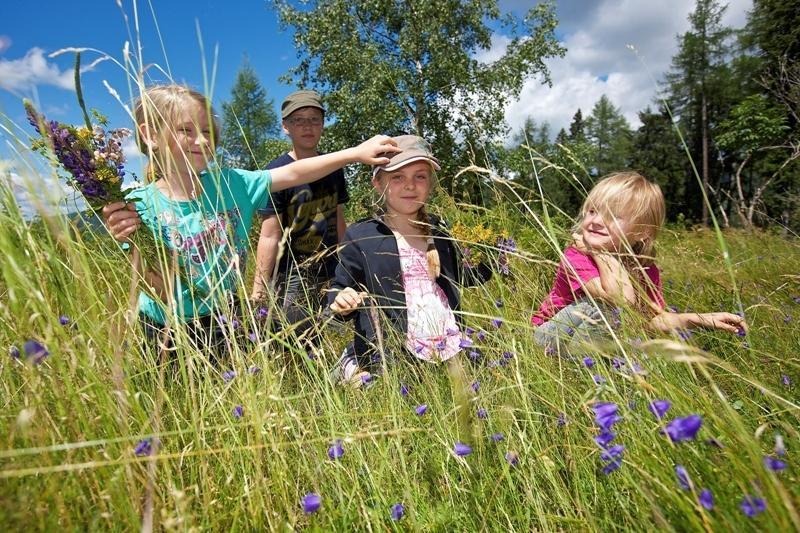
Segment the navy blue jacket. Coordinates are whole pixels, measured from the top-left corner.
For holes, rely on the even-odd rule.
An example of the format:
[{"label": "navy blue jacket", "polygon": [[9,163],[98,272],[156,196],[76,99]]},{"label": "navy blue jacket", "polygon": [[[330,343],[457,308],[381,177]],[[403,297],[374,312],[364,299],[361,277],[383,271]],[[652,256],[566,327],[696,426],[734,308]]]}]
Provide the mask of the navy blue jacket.
[{"label": "navy blue jacket", "polygon": [[[400,259],[396,238],[390,228],[378,218],[367,218],[348,226],[339,251],[339,262],[336,269],[331,291],[328,295],[328,304],[333,303],[338,291],[348,286],[357,291],[366,291],[374,300],[374,304],[381,310],[386,323],[390,324],[397,334],[405,338],[407,330],[407,311]],[[460,324],[460,288],[486,282],[491,276],[491,270],[483,265],[473,268],[464,268],[457,244],[453,240],[438,217],[430,216],[431,232],[440,260],[441,272],[436,281],[446,296],[450,307]],[[355,339],[351,349],[361,365],[367,366],[375,349],[375,333],[368,308],[352,313],[345,318],[355,320]],[[384,330],[383,339],[390,337]]]}]

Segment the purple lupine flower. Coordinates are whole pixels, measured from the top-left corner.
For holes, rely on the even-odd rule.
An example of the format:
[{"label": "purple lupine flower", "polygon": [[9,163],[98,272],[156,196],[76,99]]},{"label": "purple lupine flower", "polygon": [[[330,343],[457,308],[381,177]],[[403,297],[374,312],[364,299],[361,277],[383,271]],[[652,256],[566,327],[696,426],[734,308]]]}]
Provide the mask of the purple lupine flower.
[{"label": "purple lupine flower", "polygon": [[243,415],[243,406],[241,405],[236,405],[232,411],[234,418],[238,419],[242,417]]},{"label": "purple lupine flower", "polygon": [[147,456],[151,455],[152,451],[152,447],[153,441],[152,437],[148,437],[139,441],[134,449],[135,455],[140,457]]},{"label": "purple lupine flower", "polygon": [[616,434],[608,430],[604,430],[599,434],[594,437],[595,442],[602,448],[606,448],[609,443],[616,437]]},{"label": "purple lupine flower", "polygon": [[477,417],[480,419],[487,419],[488,417],[488,413],[486,409],[484,408],[478,408],[477,411]]},{"label": "purple lupine flower", "polygon": [[473,343],[472,339],[465,337],[466,338],[461,338],[459,342],[459,348],[463,348],[461,349],[472,347]]},{"label": "purple lupine flower", "polygon": [[26,359],[36,365],[41,364],[45,358],[49,356],[49,352],[44,345],[35,340],[32,339],[25,342],[23,346],[23,350],[26,356]]},{"label": "purple lupine flower", "polygon": [[625,449],[625,445],[618,444],[602,451],[600,455],[600,459],[604,461],[611,461],[616,458],[620,457]]},{"label": "purple lupine flower", "polygon": [[475,329],[471,327],[466,327],[465,330],[465,334],[469,336],[471,336],[475,333]]},{"label": "purple lupine flower", "polygon": [[766,504],[764,499],[759,498],[749,495],[745,495],[740,503],[740,508],[745,515],[752,518],[766,510]]},{"label": "purple lupine flower", "polygon": [[342,457],[344,454],[343,442],[342,439],[336,439],[333,444],[329,447],[327,451],[328,457],[332,460],[336,460]]},{"label": "purple lupine flower", "polygon": [[256,366],[251,366],[250,368],[249,366],[248,372],[252,375],[256,375],[260,373],[262,371],[260,367]]},{"label": "purple lupine flower", "polygon": [[593,405],[592,408],[595,414],[595,421],[599,427],[605,430],[609,430],[615,423],[622,419],[617,415],[618,407],[615,403],[609,402],[601,402]]},{"label": "purple lupine flower", "polygon": [[498,329],[502,326],[503,322],[504,321],[500,318],[493,318],[491,322],[492,326]]},{"label": "purple lupine flower", "polygon": [[11,345],[9,348],[8,352],[10,356],[14,359],[18,359],[20,356],[20,350],[15,345]]},{"label": "purple lupine flower", "polygon": [[702,417],[695,414],[685,417],[672,419],[661,432],[668,435],[673,442],[680,442],[694,439],[702,424]]},{"label": "purple lupine flower", "polygon": [[503,433],[498,432],[491,435],[491,439],[495,442],[499,442],[504,440],[504,436]]},{"label": "purple lupine flower", "polygon": [[784,470],[787,466],[787,463],[779,459],[768,456],[764,456],[763,461],[766,468],[770,470],[775,472]]},{"label": "purple lupine flower", "polygon": [[603,376],[596,374],[592,376],[594,384],[601,385],[607,382],[606,381],[606,380]]},{"label": "purple lupine flower", "polygon": [[319,510],[321,506],[321,496],[315,493],[308,493],[301,498],[301,505],[305,514],[312,514]]},{"label": "purple lupine flower", "polygon": [[460,442],[456,442],[454,446],[454,451],[457,456],[462,457],[472,454],[472,448],[468,445]]},{"label": "purple lupine flower", "polygon": [[649,404],[648,408],[658,420],[664,417],[664,416],[671,407],[671,403],[667,400],[655,400]]},{"label": "purple lupine flower", "polygon": [[781,377],[783,385],[788,388],[791,384],[791,380],[789,376],[784,374]]},{"label": "purple lupine flower", "polygon": [[587,356],[583,358],[583,363],[586,368],[592,368],[595,364],[595,360],[594,362],[593,358]]},{"label": "purple lupine flower", "polygon": [[428,406],[427,404],[421,404],[415,408],[415,412],[418,416],[422,416],[423,415],[427,412]]},{"label": "purple lupine flower", "polygon": [[685,467],[681,465],[675,465],[675,471],[678,481],[679,486],[684,490],[690,490],[692,487],[692,482],[690,477]]},{"label": "purple lupine flower", "polygon": [[391,507],[391,511],[390,515],[392,520],[398,521],[402,519],[404,515],[405,511],[404,506],[400,503],[396,503]]},{"label": "purple lupine flower", "polygon": [[471,387],[471,388],[475,394],[476,393],[479,391],[480,386],[480,382],[476,380],[477,381],[472,382]]},{"label": "purple lupine flower", "polygon": [[561,412],[558,417],[557,420],[557,425],[558,427],[562,427],[567,424],[565,423],[567,422],[565,413]]},{"label": "purple lupine flower", "polygon": [[512,451],[507,451],[509,452],[506,452],[504,457],[509,464],[510,466],[515,467],[518,465],[519,461],[519,457],[517,453]]},{"label": "purple lupine flower", "polygon": [[223,373],[222,376],[224,382],[227,383],[231,382],[236,376],[237,375],[236,371],[232,370],[230,370]]},{"label": "purple lupine flower", "polygon": [[707,510],[712,510],[714,506],[714,501],[713,496],[710,490],[705,488],[700,492],[698,500],[700,504]]},{"label": "purple lupine flower", "polygon": [[477,333],[477,337],[480,342],[482,342],[485,340],[486,336],[486,332],[482,330],[481,330]]},{"label": "purple lupine flower", "polygon": [[400,390],[401,396],[406,397],[407,397],[409,393],[409,389],[408,388],[405,384],[401,383],[400,386]]},{"label": "purple lupine flower", "polygon": [[70,321],[69,317],[65,315],[61,315],[60,317],[59,315],[59,321],[60,325],[65,326],[69,324],[71,322]]}]

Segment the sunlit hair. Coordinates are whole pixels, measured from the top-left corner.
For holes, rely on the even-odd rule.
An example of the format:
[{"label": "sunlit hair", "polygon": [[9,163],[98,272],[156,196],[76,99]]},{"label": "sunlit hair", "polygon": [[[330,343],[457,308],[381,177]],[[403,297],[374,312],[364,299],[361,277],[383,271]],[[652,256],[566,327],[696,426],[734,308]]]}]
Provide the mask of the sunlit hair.
[{"label": "sunlit hair", "polygon": [[[189,103],[196,102],[208,113],[208,122],[212,132],[211,145],[215,145],[220,137],[220,128],[216,115],[207,98],[199,92],[186,86],[177,84],[153,85],[147,88],[135,104],[134,113],[137,129],[137,143],[141,151],[148,156],[150,160],[145,170],[145,181],[148,182],[159,177],[168,162],[161,159],[167,156],[166,147],[151,143],[156,140],[160,143],[176,133],[174,129],[181,118],[181,114]],[[145,129],[148,133],[149,141],[141,134]]]},{"label": "sunlit hair", "polygon": [[[429,275],[434,279],[439,277],[441,270],[440,258],[431,233],[429,217],[425,205],[421,205],[416,216],[417,225],[420,229],[420,234],[426,238],[426,256]],[[376,202],[378,214],[381,215],[385,212],[385,193],[382,191],[380,195],[380,199]],[[430,191],[433,191],[436,181],[436,170],[429,162],[428,166],[430,170]],[[393,171],[388,172],[384,170],[380,170],[373,179],[380,184],[384,177]]]},{"label": "sunlit hair", "polygon": [[625,244],[635,254],[642,265],[652,264],[655,253],[654,242],[664,223],[666,210],[664,197],[660,187],[636,172],[618,172],[608,175],[595,185],[585,200],[580,212],[580,217],[583,218],[589,210],[593,209],[609,222],[614,218],[626,219],[630,225]]}]

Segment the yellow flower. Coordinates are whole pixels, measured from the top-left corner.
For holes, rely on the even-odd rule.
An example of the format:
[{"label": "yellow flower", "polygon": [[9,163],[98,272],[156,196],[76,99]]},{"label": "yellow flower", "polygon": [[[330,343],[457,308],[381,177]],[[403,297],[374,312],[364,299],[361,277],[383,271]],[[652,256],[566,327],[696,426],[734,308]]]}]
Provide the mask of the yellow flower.
[{"label": "yellow flower", "polygon": [[116,183],[115,179],[118,178],[117,174],[111,168],[107,167],[102,167],[97,169],[95,173],[95,179],[101,182],[108,181],[106,182]]}]

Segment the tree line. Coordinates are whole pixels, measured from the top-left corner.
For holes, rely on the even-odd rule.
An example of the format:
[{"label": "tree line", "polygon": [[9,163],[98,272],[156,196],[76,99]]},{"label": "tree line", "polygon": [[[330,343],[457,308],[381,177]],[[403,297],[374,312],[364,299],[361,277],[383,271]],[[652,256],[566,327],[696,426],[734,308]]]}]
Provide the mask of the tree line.
[{"label": "tree line", "polygon": [[[328,150],[352,145],[377,131],[388,134],[413,133],[429,139],[443,163],[442,186],[457,199],[483,205],[496,201],[496,195],[486,194],[486,173],[458,171],[474,164],[508,178],[525,200],[545,200],[551,208],[573,214],[596,179],[613,170],[636,169],[660,184],[669,200],[669,219],[709,224],[713,216],[722,226],[766,226],[776,223],[797,230],[800,226],[800,12],[791,0],[755,0],[743,28],[730,28],[721,24],[726,5],[716,0],[697,0],[689,19],[690,29],[677,37],[678,49],[661,81],[658,98],[638,114],[640,125],[634,130],[614,103],[604,94],[590,110],[577,109],[568,128],[553,133],[549,124],[529,116],[520,130],[511,133],[502,117],[507,104],[518,97],[524,83],[532,77],[550,83],[546,60],[567,53],[554,34],[557,22],[552,4],[538,4],[521,17],[501,12],[497,0],[447,0],[440,2],[373,0],[313,0],[299,8],[284,0],[271,0],[285,28],[292,30],[300,61],[283,79],[324,93],[329,124],[323,140]],[[287,148],[279,138],[279,121],[253,69],[245,62],[238,74],[229,102],[223,105],[224,124],[223,153],[227,161],[241,167],[258,168]],[[479,59],[489,49],[498,30],[508,38],[504,51],[491,60]],[[365,186],[363,176],[353,176],[353,187]]]}]

